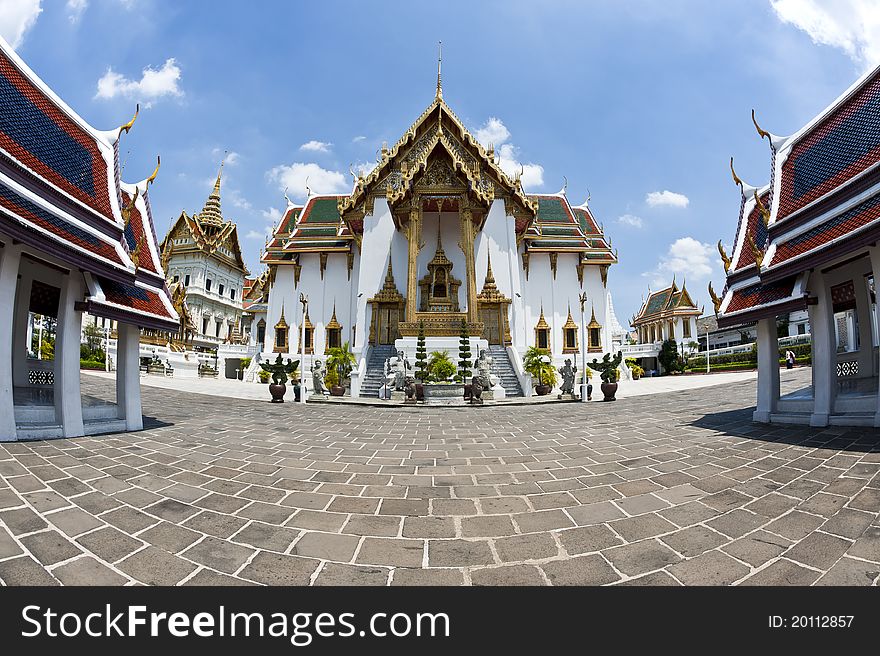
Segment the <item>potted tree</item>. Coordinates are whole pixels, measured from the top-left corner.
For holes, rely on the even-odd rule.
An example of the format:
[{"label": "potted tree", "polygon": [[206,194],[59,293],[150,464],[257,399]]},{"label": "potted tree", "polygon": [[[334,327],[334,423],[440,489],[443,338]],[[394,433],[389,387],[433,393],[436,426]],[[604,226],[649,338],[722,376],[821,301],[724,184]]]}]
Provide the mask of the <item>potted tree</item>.
[{"label": "potted tree", "polygon": [[631,372],[632,378],[633,380],[637,380],[644,375],[645,371],[638,363],[634,358],[627,358],[625,361],[627,365]]},{"label": "potted tree", "polygon": [[602,401],[614,401],[618,385],[618,368],[622,360],[622,353],[620,352],[612,359],[610,353],[606,353],[601,362],[594,358],[591,362],[587,363],[590,368],[600,373],[600,377],[602,381],[601,388],[604,397]]},{"label": "potted tree", "polygon": [[541,395],[548,395],[557,381],[557,374],[556,370],[552,365],[552,361],[549,350],[531,346],[526,352],[523,358],[523,369],[532,376],[536,394]]},{"label": "potted tree", "polygon": [[346,383],[350,376],[352,370],[356,363],[355,357],[350,348],[350,344],[347,340],[341,347],[336,347],[330,348],[327,352],[327,373],[325,376],[325,384],[332,396],[343,396],[345,392]]},{"label": "potted tree", "polygon": [[259,382],[263,384],[269,383],[271,375],[268,371],[262,370],[258,372]]},{"label": "potted tree", "polygon": [[286,363],[283,361],[280,352],[273,363],[260,363],[262,370],[271,376],[272,382],[269,386],[269,390],[272,397],[272,403],[284,403],[283,397],[286,391],[286,383],[292,374],[296,379],[296,374],[299,364],[299,360],[293,362],[288,358]]}]

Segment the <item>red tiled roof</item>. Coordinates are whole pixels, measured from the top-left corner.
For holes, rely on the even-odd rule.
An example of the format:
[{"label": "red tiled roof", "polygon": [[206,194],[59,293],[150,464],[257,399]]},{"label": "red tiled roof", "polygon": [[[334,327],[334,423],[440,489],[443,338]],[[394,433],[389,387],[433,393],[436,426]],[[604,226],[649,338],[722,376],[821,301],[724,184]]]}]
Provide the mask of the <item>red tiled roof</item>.
[{"label": "red tiled roof", "polygon": [[865,85],[839,106],[796,142],[781,167],[780,198],[777,220],[782,219],[832,190],[880,160],[880,68]]},{"label": "red tiled roof", "polygon": [[726,309],[725,314],[754,308],[785,299],[792,295],[795,280],[793,278],[786,281],[764,285],[758,283],[741,289],[735,290],[731,293],[731,299]]},{"label": "red tiled roof", "polygon": [[[744,226],[745,232],[737,260],[731,267],[731,272],[755,265],[755,259],[748,240],[750,235],[757,247],[761,248],[768,238],[767,228],[764,223],[760,210],[756,202],[753,206],[749,213]],[[759,195],[760,200],[766,207],[769,202],[769,191]]]}]

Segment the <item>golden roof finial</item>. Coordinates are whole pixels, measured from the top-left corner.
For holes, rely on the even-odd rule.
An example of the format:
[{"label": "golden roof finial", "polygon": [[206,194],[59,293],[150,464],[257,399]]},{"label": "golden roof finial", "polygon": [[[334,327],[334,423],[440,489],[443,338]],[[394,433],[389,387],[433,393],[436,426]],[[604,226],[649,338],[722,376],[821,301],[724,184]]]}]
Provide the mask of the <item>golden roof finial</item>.
[{"label": "golden roof finial", "polygon": [[123,131],[127,134],[135,122],[138,116],[139,112],[139,102],[136,106],[136,110],[134,115],[130,121],[123,125],[119,128],[119,132],[120,136]]},{"label": "golden roof finial", "polygon": [[727,254],[725,250],[723,245],[722,240],[719,239],[717,246],[718,250],[723,262],[725,272],[729,271],[731,264],[731,258]]},{"label": "golden roof finial", "polygon": [[758,195],[757,190],[754,190],[754,196],[757,207],[761,214],[765,227],[769,225],[770,216],[770,212],[766,207],[761,201]]},{"label": "golden roof finial", "polygon": [[743,187],[743,183],[741,179],[737,175],[734,169],[734,159],[731,155],[730,162],[730,168],[733,178],[735,184],[739,186],[742,191]]},{"label": "golden roof finial", "polygon": [[748,241],[755,261],[756,266],[760,269],[762,265],[764,253],[757,247],[753,238],[751,234],[747,234]]},{"label": "golden roof finial", "polygon": [[139,187],[135,187],[135,192],[131,198],[128,204],[123,207],[121,211],[123,217],[124,223],[124,229],[128,227],[130,221],[131,213],[134,207],[140,192]]},{"label": "golden roof finial", "polygon": [[755,114],[755,110],[753,108],[751,112],[751,117],[754,125],[758,133],[762,138],[766,138],[771,139],[770,133],[762,129],[758,124],[756,120]]},{"label": "golden roof finial", "polygon": [[442,57],[442,40],[438,42],[438,63],[437,78],[436,99],[442,99],[442,79],[441,75]]},{"label": "golden roof finial", "polygon": [[160,156],[157,155],[157,164],[152,174],[148,177],[146,181],[147,187],[152,183],[153,183],[158,173],[160,167],[161,161]]},{"label": "golden roof finial", "polygon": [[720,309],[722,301],[717,295],[714,289],[711,280],[708,286],[708,292],[712,301],[714,308],[716,316]]}]

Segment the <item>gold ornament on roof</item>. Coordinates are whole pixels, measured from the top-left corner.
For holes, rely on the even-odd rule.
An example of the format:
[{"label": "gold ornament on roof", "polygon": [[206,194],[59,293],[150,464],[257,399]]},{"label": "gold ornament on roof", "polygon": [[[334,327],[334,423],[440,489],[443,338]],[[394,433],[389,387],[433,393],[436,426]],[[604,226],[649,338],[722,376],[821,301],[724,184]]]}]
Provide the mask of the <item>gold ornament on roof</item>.
[{"label": "gold ornament on roof", "polygon": [[718,297],[714,289],[711,280],[708,286],[708,292],[713,303],[715,314],[717,315],[721,307],[722,299]]},{"label": "gold ornament on roof", "polygon": [[762,265],[764,253],[757,247],[751,234],[747,235],[748,240],[755,262],[756,266],[760,269]]},{"label": "gold ornament on roof", "polygon": [[213,189],[198,217],[200,224],[219,226],[223,224],[220,195],[222,172],[225,161],[221,163]]},{"label": "gold ornament on roof", "polygon": [[139,102],[136,106],[136,110],[134,115],[130,121],[123,125],[119,129],[119,135],[124,131],[127,135],[139,115]]},{"label": "gold ornament on roof", "polygon": [[152,174],[147,178],[146,182],[147,186],[153,183],[158,173],[160,167],[161,161],[160,156],[157,155],[157,164]]},{"label": "gold ornament on roof", "polygon": [[751,112],[751,117],[754,125],[758,133],[762,138],[766,138],[771,139],[770,133],[760,127],[757,122],[754,108]]},{"label": "gold ornament on roof", "polygon": [[139,187],[135,187],[135,192],[132,196],[128,204],[123,207],[121,211],[124,222],[124,226],[126,230],[130,222],[131,213],[134,208],[135,204],[140,192]]},{"label": "gold ornament on roof", "polygon": [[727,254],[725,250],[723,245],[722,240],[719,239],[717,246],[720,255],[722,259],[725,272],[729,272],[731,265],[731,258]]},{"label": "gold ornament on roof", "polygon": [[743,186],[743,182],[737,175],[734,168],[734,159],[731,155],[730,162],[730,168],[734,183],[739,186],[742,191]]},{"label": "gold ornament on roof", "polygon": [[770,212],[766,207],[761,201],[758,195],[757,191],[754,191],[754,197],[758,208],[761,214],[763,222],[766,228],[769,224],[770,216]]}]

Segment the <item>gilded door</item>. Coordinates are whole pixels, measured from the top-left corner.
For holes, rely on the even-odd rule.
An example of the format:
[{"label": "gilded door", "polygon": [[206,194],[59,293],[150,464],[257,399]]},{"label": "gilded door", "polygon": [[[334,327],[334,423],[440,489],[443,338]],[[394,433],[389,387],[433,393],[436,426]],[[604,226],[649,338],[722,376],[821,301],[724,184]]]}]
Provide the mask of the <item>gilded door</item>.
[{"label": "gilded door", "polygon": [[394,344],[398,334],[398,329],[399,313],[397,305],[380,305],[378,310],[377,327],[376,332],[378,343],[383,345],[390,344]]},{"label": "gilded door", "polygon": [[490,345],[501,345],[501,332],[499,308],[496,306],[485,308],[481,311],[481,320],[483,324],[483,337],[488,340]]}]

